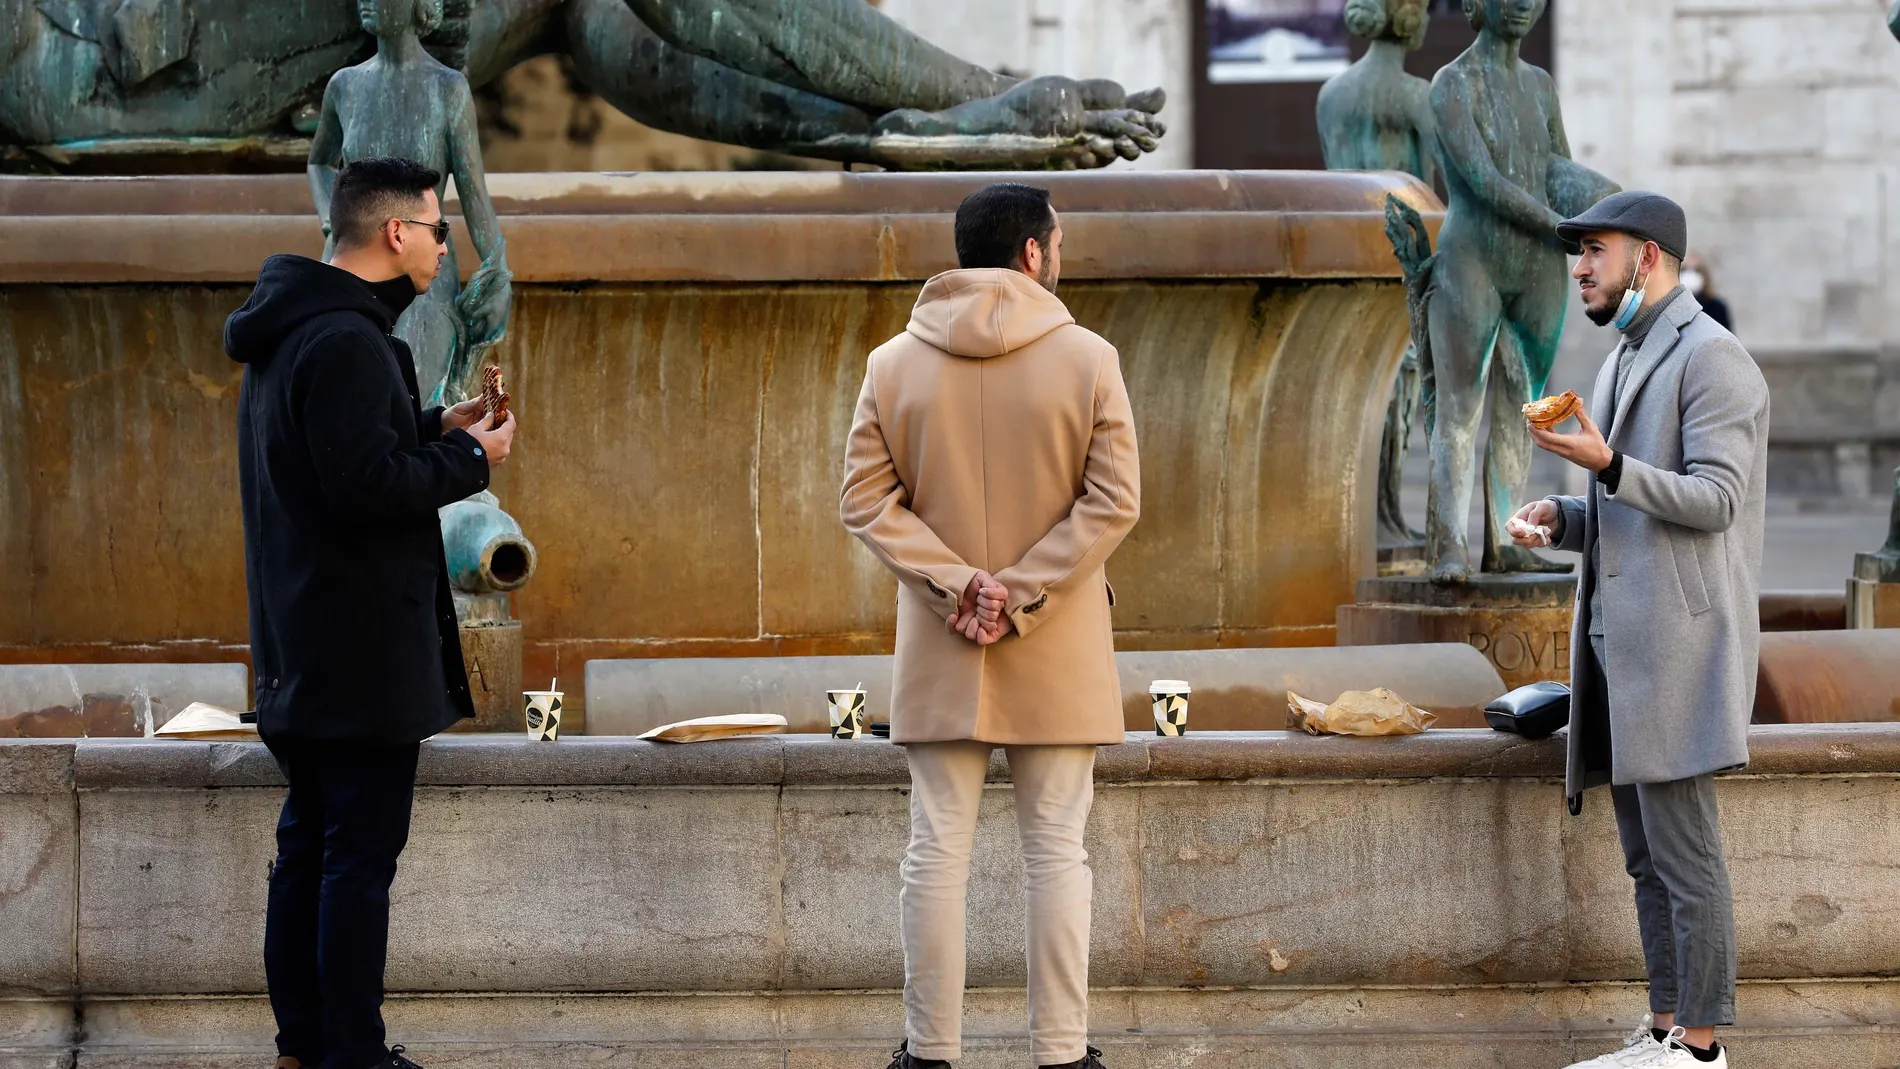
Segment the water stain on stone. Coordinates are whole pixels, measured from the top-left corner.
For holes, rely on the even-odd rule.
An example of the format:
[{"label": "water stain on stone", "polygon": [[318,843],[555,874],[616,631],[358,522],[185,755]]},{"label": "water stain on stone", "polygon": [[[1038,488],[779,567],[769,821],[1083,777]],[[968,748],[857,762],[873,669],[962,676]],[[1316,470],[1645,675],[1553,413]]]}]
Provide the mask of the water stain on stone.
[{"label": "water stain on stone", "polygon": [[1840,906],[1824,896],[1818,895],[1803,895],[1795,899],[1792,908],[1793,917],[1798,925],[1803,928],[1813,928],[1824,927],[1838,920],[1844,911]]}]

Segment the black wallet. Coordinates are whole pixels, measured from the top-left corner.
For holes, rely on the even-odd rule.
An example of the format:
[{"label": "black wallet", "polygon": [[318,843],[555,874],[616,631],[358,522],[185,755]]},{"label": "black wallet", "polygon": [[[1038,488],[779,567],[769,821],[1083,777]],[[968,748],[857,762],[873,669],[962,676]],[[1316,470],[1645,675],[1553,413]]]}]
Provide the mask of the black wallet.
[{"label": "black wallet", "polygon": [[1568,724],[1570,709],[1570,689],[1563,684],[1552,682],[1538,682],[1513,690],[1485,707],[1485,719],[1494,729],[1515,734],[1533,740],[1547,737]]}]

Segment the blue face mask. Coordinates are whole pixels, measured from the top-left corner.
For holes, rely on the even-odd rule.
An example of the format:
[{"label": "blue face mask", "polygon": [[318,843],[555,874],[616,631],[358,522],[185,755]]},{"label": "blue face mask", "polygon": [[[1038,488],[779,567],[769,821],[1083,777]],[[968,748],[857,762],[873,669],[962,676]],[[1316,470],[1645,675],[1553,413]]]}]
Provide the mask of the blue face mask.
[{"label": "blue face mask", "polygon": [[1627,292],[1611,325],[1619,331],[1624,331],[1635,321],[1641,309],[1648,277],[1636,277],[1636,272],[1640,266],[1641,258],[1641,249],[1632,268],[1632,274],[1634,281]]}]

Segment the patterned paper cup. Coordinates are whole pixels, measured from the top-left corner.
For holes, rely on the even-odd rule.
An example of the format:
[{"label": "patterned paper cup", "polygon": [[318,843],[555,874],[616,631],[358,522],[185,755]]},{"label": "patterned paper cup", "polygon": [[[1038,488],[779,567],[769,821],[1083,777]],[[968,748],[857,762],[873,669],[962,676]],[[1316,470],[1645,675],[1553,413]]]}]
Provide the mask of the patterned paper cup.
[{"label": "patterned paper cup", "polygon": [[1178,680],[1157,680],[1151,683],[1150,691],[1157,736],[1179,736],[1187,734],[1188,711],[1191,688],[1187,682]]},{"label": "patterned paper cup", "polygon": [[563,692],[553,691],[538,692],[524,692],[525,718],[528,739],[538,741],[558,741],[563,707]]},{"label": "patterned paper cup", "polygon": [[861,689],[838,689],[827,691],[831,737],[841,739],[858,739],[866,733],[866,692]]}]

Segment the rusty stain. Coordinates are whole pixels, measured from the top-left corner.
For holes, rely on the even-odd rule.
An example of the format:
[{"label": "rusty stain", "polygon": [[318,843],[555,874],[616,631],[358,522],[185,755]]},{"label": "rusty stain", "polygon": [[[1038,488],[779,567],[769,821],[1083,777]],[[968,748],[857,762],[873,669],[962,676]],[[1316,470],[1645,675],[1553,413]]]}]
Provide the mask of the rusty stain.
[{"label": "rusty stain", "polygon": [[232,388],[226,384],[220,383],[197,371],[188,369],[186,373],[187,379],[190,385],[206,398],[214,401],[223,399],[230,393]]},{"label": "rusty stain", "polygon": [[882,280],[894,280],[900,277],[897,265],[897,240],[894,228],[887,222],[880,227],[877,239],[877,256],[878,260],[877,277]]}]

